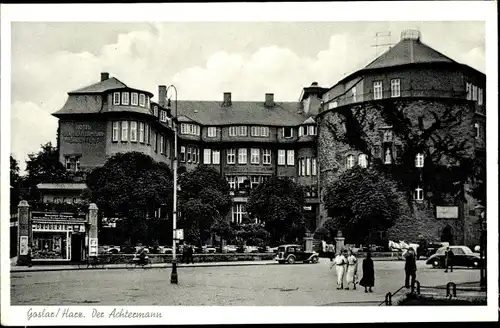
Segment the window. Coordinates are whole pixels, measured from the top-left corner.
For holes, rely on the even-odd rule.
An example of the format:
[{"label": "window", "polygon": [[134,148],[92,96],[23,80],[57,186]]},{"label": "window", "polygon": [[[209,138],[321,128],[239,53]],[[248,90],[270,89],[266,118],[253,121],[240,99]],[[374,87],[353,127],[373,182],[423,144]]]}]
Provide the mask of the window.
[{"label": "window", "polygon": [[391,97],[400,97],[400,79],[392,79],[391,82]]},{"label": "window", "polygon": [[251,164],[260,164],[260,151],[261,150],[252,148],[251,151]]},{"label": "window", "polygon": [[235,164],[236,155],[234,154],[236,153],[235,149],[228,149],[227,152],[227,164]]},{"label": "window", "polygon": [[187,147],[186,158],[187,163],[191,163],[191,147]]},{"label": "window", "polygon": [[420,168],[424,167],[424,154],[420,153],[418,153],[415,158],[415,166]]},{"label": "window", "polygon": [[392,162],[392,153],[390,148],[387,148],[385,152],[384,161],[385,164],[391,164]]},{"label": "window", "polygon": [[137,141],[137,122],[135,121],[131,121],[130,124],[130,141],[135,142]]},{"label": "window", "polygon": [[237,134],[237,127],[235,126],[230,126],[229,129],[229,136],[236,136]]},{"label": "window", "polygon": [[128,121],[122,121],[121,124],[122,128],[121,133],[121,141],[127,141],[128,139]]},{"label": "window", "polygon": [[146,97],[146,107],[149,108],[150,106],[150,98],[148,97]]},{"label": "window", "polygon": [[158,138],[158,134],[156,131],[153,135],[153,137],[154,151],[157,152],[158,150],[158,144],[157,142]]},{"label": "window", "polygon": [[294,166],[295,165],[294,160],[294,150],[287,150],[287,165],[292,166]]},{"label": "window", "polygon": [[120,93],[118,92],[114,92],[113,95],[113,104],[115,105],[119,105],[120,103]]},{"label": "window", "polygon": [[181,126],[181,134],[199,135],[199,127],[198,125],[192,124],[182,123]]},{"label": "window", "polygon": [[260,182],[259,176],[251,176],[250,179],[250,188],[252,189],[258,186]]},{"label": "window", "polygon": [[193,157],[194,155],[193,163],[199,163],[200,155],[200,151],[198,147],[195,147],[193,150]]},{"label": "window", "polygon": [[470,83],[466,83],[466,98],[467,100],[471,100],[472,98],[472,85]]},{"label": "window", "polygon": [[231,190],[237,189],[236,188],[236,176],[226,176],[227,180]]},{"label": "window", "polygon": [[269,149],[264,149],[263,152],[263,164],[269,165],[270,163],[271,165],[271,150]]},{"label": "window", "polygon": [[293,136],[293,128],[291,127],[284,127],[283,130],[283,137],[286,138],[292,138]]},{"label": "window", "polygon": [[185,146],[181,146],[180,149],[181,157],[180,155],[180,160],[181,162],[185,162],[186,160],[186,150]]},{"label": "window", "polygon": [[299,127],[298,136],[300,137],[304,135],[304,127],[302,126]]},{"label": "window", "polygon": [[139,97],[139,105],[143,107],[147,106],[146,105],[146,98],[144,94],[140,94]]},{"label": "window", "polygon": [[267,127],[260,127],[260,135],[263,137],[268,137],[269,135],[269,128]]},{"label": "window", "polygon": [[145,124],[145,141],[149,146],[150,142],[150,128],[149,124]]},{"label": "window", "polygon": [[164,152],[164,136],[162,135],[160,135],[160,153],[163,154]]},{"label": "window", "polygon": [[384,130],[383,137],[383,142],[392,142],[393,138],[392,131],[390,130],[386,130],[385,132]]},{"label": "window", "polygon": [[119,123],[118,121],[114,121],[112,125],[112,141],[117,142],[119,139]]},{"label": "window", "polygon": [[381,81],[377,81],[373,83],[373,89],[374,97],[373,100],[382,99],[383,95],[382,83]]},{"label": "window", "polygon": [[220,164],[220,151],[218,150],[213,150],[212,153],[212,164]]},{"label": "window", "polygon": [[285,165],[285,150],[278,150],[278,165]]},{"label": "window", "polygon": [[475,101],[477,100],[477,88],[478,90],[477,86],[473,85],[472,88],[472,100]]},{"label": "window", "polygon": [[232,222],[241,224],[243,220],[243,219],[246,215],[245,204],[241,203],[235,203],[237,204],[233,204],[232,213]]},{"label": "window", "polygon": [[155,105],[153,108],[153,114],[157,119],[158,115],[158,106]]},{"label": "window", "polygon": [[306,175],[309,176],[311,175],[311,160],[310,158],[306,158]]},{"label": "window", "polygon": [[414,199],[418,201],[420,201],[424,200],[423,189],[422,189],[419,187],[418,186],[415,190],[414,195]]},{"label": "window", "polygon": [[74,169],[74,172],[78,172],[80,169],[80,157],[74,156],[65,156],[65,164],[66,170],[70,170]]},{"label": "window", "polygon": [[66,170],[70,170],[71,168],[71,157],[67,156],[65,158],[65,164]]},{"label": "window", "polygon": [[482,88],[478,88],[478,96],[477,101],[478,105],[482,105],[483,103],[483,90]]},{"label": "window", "polygon": [[338,106],[338,102],[336,101],[332,101],[334,102],[330,102],[329,105],[329,109],[332,109],[337,107]]},{"label": "window", "polygon": [[480,135],[480,128],[478,123],[474,123],[475,134],[475,138],[478,139]]},{"label": "window", "polygon": [[205,164],[211,164],[211,150],[209,149],[204,149],[203,162]]},{"label": "window", "polygon": [[131,105],[133,105],[137,106],[138,104],[138,93],[134,93],[136,92],[132,93],[131,94]]},{"label": "window", "polygon": [[316,127],[313,125],[309,125],[308,128],[308,133],[306,134],[311,135],[316,135]]},{"label": "window", "polygon": [[144,122],[140,122],[139,125],[139,142],[144,143],[144,124],[145,126]]},{"label": "window", "polygon": [[162,110],[160,112],[160,121],[162,122],[166,122],[167,120],[167,116],[168,116],[166,111]]},{"label": "window", "polygon": [[312,175],[315,176],[317,175],[317,162],[316,158],[312,158]]},{"label": "window", "polygon": [[244,176],[238,176],[237,179],[238,189],[244,189],[245,187],[245,185],[248,180],[248,178]]},{"label": "window", "polygon": [[122,104],[125,105],[129,105],[129,93],[127,92],[122,92],[122,96],[121,94],[122,100]]},{"label": "window", "polygon": [[208,132],[207,130],[208,137],[216,137],[216,127],[208,127]]},{"label": "window", "polygon": [[349,169],[353,167],[354,167],[355,163],[354,155],[348,155],[346,159],[346,167]]},{"label": "window", "polygon": [[238,164],[246,164],[247,162],[247,149],[245,148],[239,148],[238,151]]},{"label": "window", "polygon": [[368,159],[366,154],[360,154],[358,157],[358,165],[363,168],[366,168],[368,165]]},{"label": "window", "polygon": [[305,159],[301,159],[300,162],[301,163],[300,167],[300,171],[299,175],[304,176],[305,174],[306,169],[305,168]]},{"label": "window", "polygon": [[356,87],[354,87],[351,89],[352,95],[352,102],[357,102],[357,92]]},{"label": "window", "polygon": [[258,126],[252,126],[251,129],[251,136],[260,136],[260,127]]},{"label": "window", "polygon": [[247,136],[247,126],[239,126],[237,129],[238,133],[237,132],[238,136]]}]

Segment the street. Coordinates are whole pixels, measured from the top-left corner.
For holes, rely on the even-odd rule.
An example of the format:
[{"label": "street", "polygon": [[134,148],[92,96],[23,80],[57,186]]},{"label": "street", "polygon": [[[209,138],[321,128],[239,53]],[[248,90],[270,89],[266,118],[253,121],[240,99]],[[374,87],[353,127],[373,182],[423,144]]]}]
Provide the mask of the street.
[{"label": "street", "polygon": [[[361,305],[356,303],[361,302],[365,305],[377,305],[382,302],[387,292],[394,292],[404,284],[404,261],[375,261],[375,287],[373,293],[364,293],[364,288],[358,286],[358,290],[337,290],[334,270],[329,269],[331,261],[322,258],[318,264],[272,265],[204,267],[182,267],[178,269],[179,285],[170,284],[171,269],[161,268],[125,270],[127,269],[36,272],[11,273],[11,305],[129,305],[192,306],[211,305],[224,306],[228,305],[241,306],[307,306],[330,305]],[[445,273],[441,270],[425,266],[424,261],[418,261],[417,280],[424,286],[446,285],[450,281],[457,283],[479,281],[479,270],[459,268],[452,273]],[[359,276],[362,276],[361,263],[359,263]]]}]

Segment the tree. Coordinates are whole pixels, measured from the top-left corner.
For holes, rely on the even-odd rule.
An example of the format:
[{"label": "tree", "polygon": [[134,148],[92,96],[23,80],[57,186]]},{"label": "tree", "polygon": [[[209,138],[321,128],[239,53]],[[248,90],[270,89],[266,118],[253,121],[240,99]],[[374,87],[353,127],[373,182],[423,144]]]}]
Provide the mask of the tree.
[{"label": "tree", "polygon": [[10,159],[10,204],[11,212],[16,212],[18,204],[20,200],[20,182],[21,178],[19,174],[19,166],[17,161],[11,154]]},{"label": "tree", "polygon": [[225,217],[229,211],[232,203],[230,193],[229,183],[222,177],[218,171],[205,165],[199,165],[194,170],[186,172],[180,175],[179,180],[180,191],[179,194],[179,208],[182,214],[179,222],[181,227],[183,227],[187,238],[197,242],[201,245],[209,234],[213,224],[216,219]]},{"label": "tree", "polygon": [[290,179],[273,176],[266,181],[258,185],[250,194],[247,204],[247,210],[252,217],[256,217],[260,220],[265,223],[266,230],[270,232],[272,242],[294,241],[304,236],[305,230],[305,224],[303,214],[303,207],[305,202],[303,189]]},{"label": "tree", "polygon": [[371,169],[364,169],[359,167],[355,167],[342,173],[339,178],[327,185],[323,201],[331,216],[336,227],[342,231],[346,237],[358,242],[369,243],[373,233],[380,230],[385,230],[391,227],[399,216],[403,209],[403,205],[400,200],[401,196],[398,190],[396,183],[375,170]]},{"label": "tree", "polygon": [[59,160],[59,153],[57,148],[52,146],[51,142],[41,145],[41,150],[37,153],[32,153],[28,155],[28,159],[26,162],[26,177],[23,179],[22,188],[26,190],[26,195],[22,195],[29,201],[39,202],[40,196],[37,186],[40,183],[54,183],[69,182],[70,177],[64,166]]},{"label": "tree", "polygon": [[127,239],[134,243],[147,241],[148,237],[147,219],[154,217],[154,211],[164,204],[171,208],[172,202],[172,181],[170,169],[166,164],[156,162],[149,156],[139,152],[117,153],[108,159],[104,165],[93,170],[87,175],[86,182],[88,191],[84,192],[89,196],[91,201],[96,203],[102,215],[109,217],[116,217],[123,218],[122,226]]}]

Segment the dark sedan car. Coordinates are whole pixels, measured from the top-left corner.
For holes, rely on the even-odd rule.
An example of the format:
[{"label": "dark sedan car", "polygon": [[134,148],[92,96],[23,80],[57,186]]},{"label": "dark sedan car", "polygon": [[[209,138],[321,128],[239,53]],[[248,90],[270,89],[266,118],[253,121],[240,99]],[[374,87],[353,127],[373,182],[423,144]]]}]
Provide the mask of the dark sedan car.
[{"label": "dark sedan car", "polygon": [[287,263],[292,264],[298,261],[306,263],[318,263],[319,259],[319,254],[315,252],[307,252],[303,250],[302,246],[294,244],[287,245],[282,245],[278,247],[277,254],[275,258],[280,264]]},{"label": "dark sedan car", "polygon": [[[482,266],[483,262],[478,254],[472,252],[469,247],[465,246],[449,246],[454,255],[453,258],[453,266],[478,267]],[[445,256],[447,247],[440,247],[436,252],[436,253],[429,257],[425,264],[431,265],[435,268],[445,268]]]}]

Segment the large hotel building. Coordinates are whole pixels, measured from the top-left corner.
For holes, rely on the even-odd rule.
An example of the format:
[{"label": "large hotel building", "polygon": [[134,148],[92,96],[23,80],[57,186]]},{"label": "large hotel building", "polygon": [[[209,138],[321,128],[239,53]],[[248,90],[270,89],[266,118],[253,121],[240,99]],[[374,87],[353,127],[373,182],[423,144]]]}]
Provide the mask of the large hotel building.
[{"label": "large hotel building", "polygon": [[[331,214],[322,206],[322,192],[326,183],[343,171],[355,165],[366,166],[377,160],[388,166],[398,164],[398,155],[403,143],[381,113],[381,104],[404,107],[409,120],[416,125],[432,124],[433,115],[450,106],[464,118],[459,135],[471,145],[466,149],[473,156],[485,156],[485,74],[459,63],[424,44],[417,30],[402,32],[401,41],[365,67],[345,77],[331,88],[320,87],[316,81],[303,89],[297,102],[283,102],[271,93],[262,94],[262,101],[242,101],[233,99],[230,92],[222,93],[220,99],[209,101],[177,101],[179,142],[178,147],[180,166],[190,170],[199,164],[206,164],[216,169],[226,178],[232,188],[233,206],[228,219],[240,223],[247,215],[245,206],[250,190],[272,175],[289,177],[306,188],[306,202],[305,213],[309,230],[313,231],[321,226]],[[171,166],[174,154],[172,121],[174,110],[166,104],[166,86],[159,86],[157,102],[151,92],[133,88],[107,73],[102,73],[99,82],[68,93],[68,99],[62,108],[52,114],[59,119],[58,138],[59,160],[71,171],[85,171],[103,165],[109,157],[120,152],[139,151]],[[418,234],[433,240],[447,240],[462,244],[478,243],[477,219],[472,210],[477,202],[468,196],[460,202],[445,200],[438,204],[430,204],[426,201],[430,194],[416,181],[408,186],[414,196],[416,210],[404,217],[390,230],[382,233],[395,240],[416,240]],[[338,125],[342,134],[342,114],[347,109],[352,112],[364,107],[372,121],[362,129],[368,137],[369,147],[364,150],[354,148],[340,138],[332,137],[332,126]],[[428,150],[422,148],[417,154],[415,165],[424,166]],[[441,218],[436,215],[436,206],[456,208]],[[55,194],[57,186],[40,185],[40,189],[47,195]],[[63,193],[56,201],[62,201]]]}]

